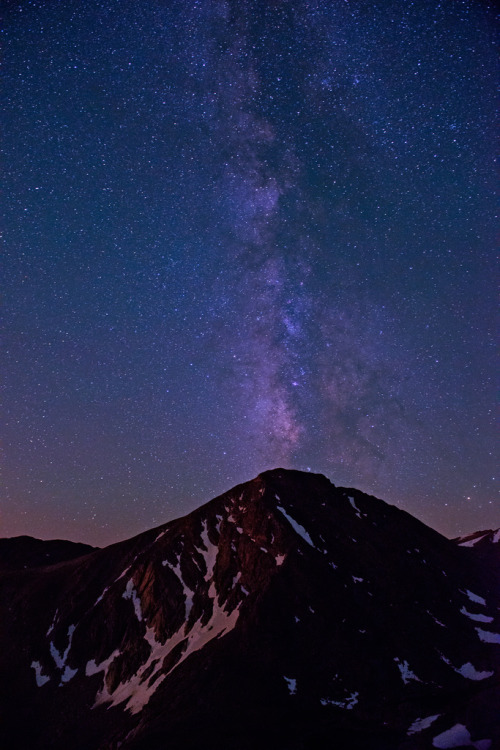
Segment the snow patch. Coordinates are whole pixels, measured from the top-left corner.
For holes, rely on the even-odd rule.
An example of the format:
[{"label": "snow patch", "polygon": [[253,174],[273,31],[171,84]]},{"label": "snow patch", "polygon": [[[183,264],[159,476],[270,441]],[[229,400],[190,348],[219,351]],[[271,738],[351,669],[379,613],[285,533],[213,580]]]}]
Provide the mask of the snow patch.
[{"label": "snow patch", "polygon": [[50,642],[49,647],[50,653],[56,666],[61,672],[61,679],[59,686],[70,681],[77,671],[72,669],[65,664],[70,651],[74,632],[77,626],[73,625],[70,625],[67,632],[68,644],[64,652],[60,652],[54,645],[53,641]]},{"label": "snow patch", "polygon": [[49,636],[54,629],[58,616],[58,610],[57,608],[52,621],[52,622],[48,630],[47,631],[46,635]]},{"label": "snow patch", "polygon": [[286,557],[286,555],[282,554],[284,555],[277,555],[275,558],[277,566],[281,566],[283,563]]},{"label": "snow patch", "polygon": [[133,604],[135,613],[138,620],[142,621],[143,618],[142,613],[141,602],[136,590],[134,587],[132,578],[127,583],[126,588],[122,596],[125,600],[131,600]]},{"label": "snow patch", "polygon": [[456,672],[460,674],[464,677],[471,680],[478,681],[491,677],[495,673],[492,671],[484,671],[480,672],[469,662],[458,668],[454,668]]},{"label": "snow patch", "polygon": [[459,668],[455,667],[447,657],[440,653],[441,660],[445,662],[449,666],[456,672],[466,678],[476,681],[486,679],[494,674],[494,672],[480,672],[469,662],[463,665]]},{"label": "snow patch", "polygon": [[[132,566],[132,564],[131,564],[115,579],[115,583],[125,577],[131,568]],[[135,561],[136,557],[135,559],[134,557],[134,563]]]},{"label": "snow patch", "polygon": [[295,695],[297,690],[297,680],[293,678],[289,678],[285,676],[284,675],[284,680],[286,681],[290,695]]},{"label": "snow patch", "polygon": [[68,629],[68,644],[65,650],[62,654],[58,651],[51,640],[50,645],[50,652],[53,659],[56,665],[60,670],[64,670],[66,666],[66,660],[70,650],[73,634],[76,628],[76,625],[70,625]]},{"label": "snow patch", "polygon": [[432,742],[433,746],[437,748],[446,749],[463,746],[463,745],[470,746],[471,742],[471,737],[469,732],[465,726],[461,724],[457,724],[449,729],[434,737]]},{"label": "snow patch", "polygon": [[401,662],[397,656],[394,660],[396,663],[400,672],[403,681],[405,685],[412,681],[423,682],[415,674],[410,668],[408,662],[405,660]]},{"label": "snow patch", "polygon": [[455,724],[454,726],[433,738],[432,746],[443,750],[447,750],[453,748],[466,746],[473,747],[477,750],[488,750],[491,746],[491,740],[486,739],[474,741],[471,740],[471,736],[465,725],[459,724]]},{"label": "snow patch", "polygon": [[433,722],[438,718],[439,718],[440,714],[436,714],[428,717],[416,719],[407,730],[407,735],[412,735],[420,732],[430,727]]},{"label": "snow patch", "polygon": [[365,581],[364,580],[364,579],[359,577],[351,576],[353,581],[357,583]]},{"label": "snow patch", "polygon": [[468,612],[465,607],[462,607],[460,611],[461,613],[470,619],[478,622],[491,623],[494,619],[493,617],[481,614],[476,614]]},{"label": "snow patch", "polygon": [[234,576],[231,588],[234,589],[236,584],[238,583],[241,578],[241,571],[237,571],[239,572]]},{"label": "snow patch", "polygon": [[184,580],[182,576],[180,564],[180,557],[177,562],[176,566],[174,566],[167,560],[162,561],[163,567],[167,566],[174,572],[181,584],[183,588],[184,599],[185,607],[185,617],[186,621],[188,620],[193,604],[194,591],[188,587]]},{"label": "snow patch", "polygon": [[35,670],[35,677],[37,686],[40,687],[50,681],[50,677],[42,674],[42,667],[39,661],[33,661],[30,666]]},{"label": "snow patch", "polygon": [[427,613],[436,623],[437,624],[442,627],[447,627],[445,624],[440,621],[428,610],[426,610]]},{"label": "snow patch", "polygon": [[486,605],[486,602],[484,598],[475,594],[469,590],[465,590],[467,591],[465,592],[468,597],[472,602],[480,604],[484,606]]},{"label": "snow patch", "polygon": [[460,542],[459,541],[458,546],[468,547],[472,547],[476,545],[480,540],[484,539],[487,535],[487,533],[486,533],[482,535],[469,540],[464,542]]},{"label": "snow patch", "polygon": [[338,567],[336,564],[330,561],[329,564],[335,571]]},{"label": "snow patch", "polygon": [[208,581],[212,578],[218,551],[218,546],[211,543],[209,539],[207,525],[207,521],[203,520],[203,528],[201,534],[201,540],[205,549],[203,550],[198,549],[204,557],[206,568],[206,573],[204,577],[204,581]]},{"label": "snow patch", "polygon": [[500,634],[498,633],[483,630],[483,629],[476,627],[476,631],[481,641],[487,643],[493,643],[500,644]]},{"label": "snow patch", "polygon": [[68,666],[66,666],[65,670],[61,677],[61,683],[66,683],[70,681],[76,674],[78,670],[79,669],[72,669]]},{"label": "snow patch", "polygon": [[96,664],[95,660],[91,660],[87,663],[85,671],[85,675],[88,677],[92,676],[102,671],[106,672],[108,668],[115,658],[120,655],[120,651],[116,648],[109,657],[98,664]]},{"label": "snow patch", "polygon": [[320,703],[324,706],[329,705],[333,705],[347,710],[351,710],[354,706],[358,704],[358,700],[359,692],[354,692],[343,701],[336,701],[332,699],[326,698],[320,699]]},{"label": "snow patch", "polygon": [[361,513],[357,507],[355,503],[355,501],[353,497],[348,497],[348,499],[352,507],[355,511],[357,517],[361,519],[362,518],[362,514]]},{"label": "snow patch", "polygon": [[492,543],[499,543],[500,541],[500,527],[499,529],[495,531],[492,541]]},{"label": "snow patch", "polygon": [[[223,636],[235,627],[239,614],[239,607],[229,613],[225,612],[216,600],[214,600],[212,616],[204,626],[199,619],[187,634],[186,623],[182,624],[178,631],[174,634],[163,644],[157,640],[154,629],[147,627],[145,639],[151,647],[151,652],[147,660],[129,680],[120,683],[111,694],[104,679],[103,686],[97,695],[94,706],[109,703],[111,707],[126,702],[125,708],[132,714],[139,713],[164,679],[178,666],[194,652],[201,649],[212,640]],[[173,649],[181,643],[185,643],[181,656],[168,672],[160,673],[164,660]],[[211,586],[210,593],[216,588]]]},{"label": "snow patch", "polygon": [[109,589],[109,586],[107,586],[96,600],[93,606],[95,606],[101,601]]},{"label": "snow patch", "polygon": [[285,517],[289,522],[296,533],[308,543],[311,547],[316,548],[310,536],[303,526],[297,523],[281,506],[277,506],[277,508]]}]

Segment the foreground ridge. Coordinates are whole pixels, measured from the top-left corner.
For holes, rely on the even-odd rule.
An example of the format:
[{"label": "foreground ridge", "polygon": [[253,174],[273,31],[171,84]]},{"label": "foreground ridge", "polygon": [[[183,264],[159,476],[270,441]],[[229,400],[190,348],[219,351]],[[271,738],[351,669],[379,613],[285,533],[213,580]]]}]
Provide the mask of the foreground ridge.
[{"label": "foreground ridge", "polygon": [[[68,543],[32,543],[52,545],[50,563],[44,566],[37,547],[37,565],[21,566],[20,543],[0,539],[1,624],[3,641],[11,646],[2,653],[1,709],[0,742],[1,748],[144,748],[302,748],[373,748],[401,750],[462,746],[485,750],[500,746],[500,725],[497,708],[500,703],[499,531],[486,531],[452,542],[401,510],[354,489],[337,488],[324,476],[276,468],[238,486],[186,516],[102,550]],[[16,548],[15,565],[9,563],[9,548]]]}]

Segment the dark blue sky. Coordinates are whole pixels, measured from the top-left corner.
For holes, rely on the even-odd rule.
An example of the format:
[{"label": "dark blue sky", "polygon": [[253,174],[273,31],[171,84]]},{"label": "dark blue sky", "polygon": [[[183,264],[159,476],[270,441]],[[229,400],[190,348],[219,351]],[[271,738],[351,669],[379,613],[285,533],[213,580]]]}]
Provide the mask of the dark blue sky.
[{"label": "dark blue sky", "polygon": [[336,485],[354,486],[397,504],[449,536],[500,524],[500,510],[494,490],[494,177],[495,57],[492,4],[481,2],[402,2],[204,1],[60,0],[56,2],[7,2],[5,30],[4,158],[7,205],[5,228],[5,493],[1,507],[1,534],[63,537],[104,545],[184,513],[237,483],[278,465],[325,473]]}]

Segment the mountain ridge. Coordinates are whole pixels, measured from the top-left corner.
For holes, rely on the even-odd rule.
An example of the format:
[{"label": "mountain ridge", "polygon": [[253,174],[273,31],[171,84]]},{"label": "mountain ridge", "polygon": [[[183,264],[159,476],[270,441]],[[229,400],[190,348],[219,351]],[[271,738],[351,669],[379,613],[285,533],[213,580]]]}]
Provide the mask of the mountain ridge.
[{"label": "mountain ridge", "polygon": [[321,477],[332,487],[345,493],[354,492],[359,492],[366,497],[390,507],[397,511],[405,514],[444,538],[463,546],[473,546],[473,544],[465,545],[466,541],[485,536],[493,536],[500,533],[500,528],[492,529],[475,530],[455,537],[449,537],[438,531],[428,524],[397,505],[381,499],[370,493],[362,491],[350,486],[336,485],[324,474],[320,473],[278,467],[263,471],[254,478],[237,484],[230,489],[208,500],[187,513],[164,522],[156,526],[138,532],[129,537],[111,542],[102,546],[74,540],[55,538],[43,539],[27,534],[22,534],[9,537],[0,537],[0,564],[1,562],[1,545],[5,542],[14,542],[14,540],[31,540],[41,543],[57,543],[78,546],[92,550],[106,549],[113,546],[128,543],[133,539],[140,537],[144,534],[152,533],[156,529],[161,529],[170,523],[177,521],[197,512],[200,508],[246,485],[274,475],[279,471],[291,475]]}]

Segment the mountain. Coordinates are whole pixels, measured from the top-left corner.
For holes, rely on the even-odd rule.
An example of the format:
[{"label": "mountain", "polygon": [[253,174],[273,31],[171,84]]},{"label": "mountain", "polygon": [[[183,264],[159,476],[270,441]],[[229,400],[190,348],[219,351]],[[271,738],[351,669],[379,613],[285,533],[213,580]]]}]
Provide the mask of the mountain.
[{"label": "mountain", "polygon": [[[403,511],[354,489],[337,488],[323,476],[276,468],[223,494],[184,517],[104,549],[38,541],[38,545],[69,545],[42,567],[33,542],[25,543],[26,567],[19,560],[20,541],[0,541],[0,632],[2,637],[0,704],[0,745],[1,749],[144,750],[246,750],[263,749],[408,750],[459,747],[493,750],[500,747],[500,660],[499,531],[486,532],[459,540],[450,541]],[[6,559],[9,544],[16,564]]]},{"label": "mountain", "polygon": [[38,567],[42,567],[56,563],[80,557],[96,549],[88,545],[62,540],[54,540],[44,541],[27,536],[21,536],[16,538],[0,539],[0,571]]}]

